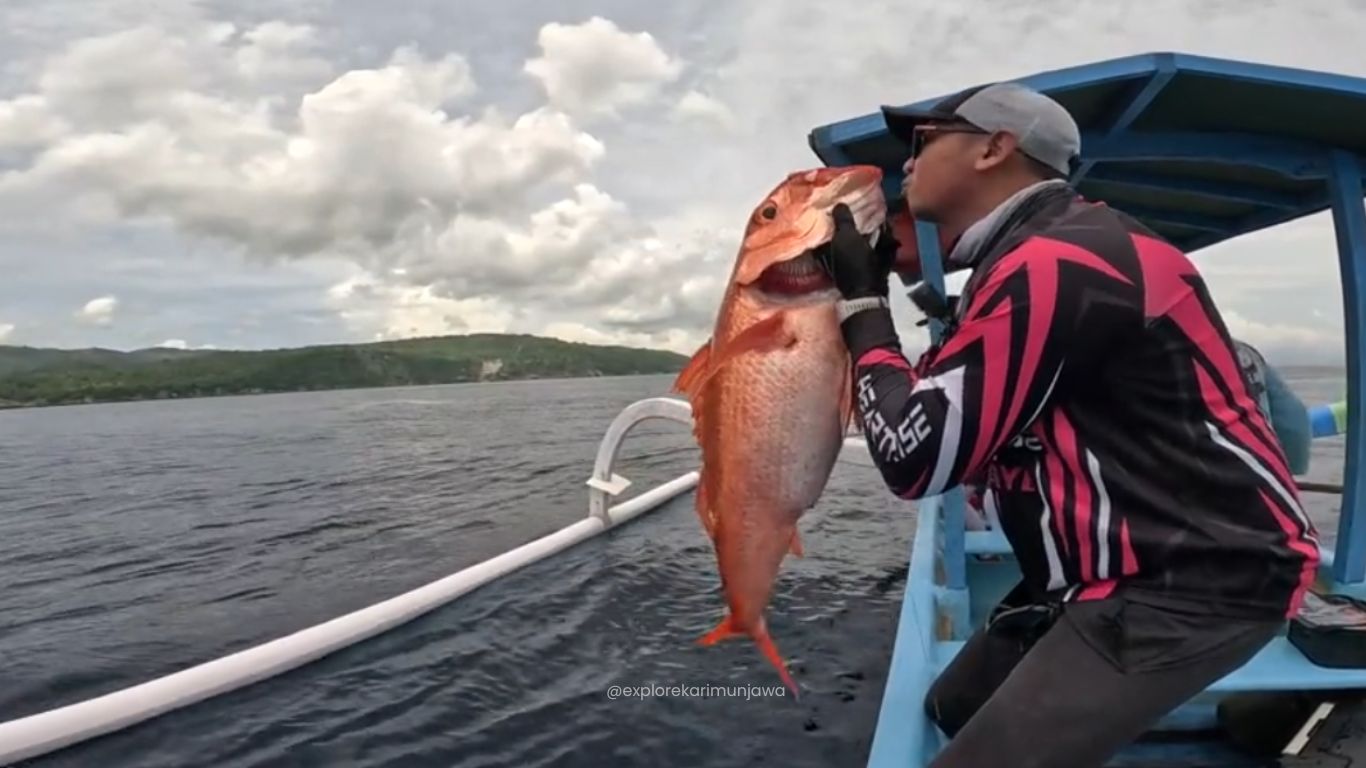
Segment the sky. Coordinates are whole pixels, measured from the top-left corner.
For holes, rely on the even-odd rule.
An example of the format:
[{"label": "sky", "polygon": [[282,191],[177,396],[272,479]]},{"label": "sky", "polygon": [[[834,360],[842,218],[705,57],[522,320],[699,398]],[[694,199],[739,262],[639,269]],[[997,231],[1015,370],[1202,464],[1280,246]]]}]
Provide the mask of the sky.
[{"label": "sky", "polygon": [[[811,0],[628,2],[624,0],[414,0],[384,5],[356,0],[84,0],[0,5],[0,344],[128,349],[158,346],[258,349],[483,331],[536,333],[572,340],[692,351],[708,336],[745,220],[764,194],[790,171],[820,165],[805,143],[811,127],[992,80],[1129,54],[1171,50],[1366,76],[1366,2],[1213,1],[957,3],[870,0],[846,6]],[[1342,302],[1331,220],[1324,214],[1200,252],[1196,258],[1232,331],[1281,363],[1339,363],[1342,358]],[[894,290],[894,305],[908,351],[924,344],[909,304]]]}]

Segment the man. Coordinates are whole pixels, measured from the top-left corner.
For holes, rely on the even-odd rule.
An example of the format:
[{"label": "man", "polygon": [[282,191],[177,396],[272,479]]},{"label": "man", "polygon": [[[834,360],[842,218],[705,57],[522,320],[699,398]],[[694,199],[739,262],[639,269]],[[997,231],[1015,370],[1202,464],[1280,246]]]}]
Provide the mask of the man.
[{"label": "man", "polygon": [[1270,366],[1258,350],[1246,342],[1234,339],[1240,365],[1249,383],[1250,391],[1264,415],[1269,421],[1286,455],[1291,472],[1297,476],[1308,472],[1310,458],[1312,433],[1308,411],[1303,402],[1286,385],[1274,367]]},{"label": "man", "polygon": [[913,366],[903,357],[886,299],[895,245],[881,237],[876,250],[855,230],[847,208],[835,209],[836,231],[825,262],[843,296],[839,310],[868,446],[890,490],[909,500],[935,494],[983,474],[1024,577],[936,681],[924,704],[951,741],[932,766],[1098,766],[1177,706],[1253,657],[1297,610],[1319,559],[1315,531],[1301,508],[1284,455],[1241,375],[1231,339],[1196,270],[1182,253],[1124,214],[1080,199],[1065,180],[1080,150],[1080,130],[1057,102],[1019,85],[999,84],[963,92],[924,112],[884,107],[888,128],[911,148],[904,191],[910,215],[941,227],[952,269],[973,269],[941,340]]}]

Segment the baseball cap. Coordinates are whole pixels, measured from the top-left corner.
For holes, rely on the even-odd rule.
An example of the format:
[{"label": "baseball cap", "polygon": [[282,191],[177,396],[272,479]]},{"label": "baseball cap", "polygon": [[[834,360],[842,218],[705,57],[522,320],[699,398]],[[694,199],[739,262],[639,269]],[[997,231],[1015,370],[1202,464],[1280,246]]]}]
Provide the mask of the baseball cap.
[{"label": "baseball cap", "polygon": [[1004,131],[1017,137],[1021,152],[1065,175],[1070,174],[1070,162],[1080,153],[1080,131],[1070,113],[1052,98],[1025,86],[1015,83],[993,83],[970,88],[948,97],[927,108],[882,106],[882,113],[890,133],[909,145],[915,126],[931,122],[962,121],[989,132]]}]

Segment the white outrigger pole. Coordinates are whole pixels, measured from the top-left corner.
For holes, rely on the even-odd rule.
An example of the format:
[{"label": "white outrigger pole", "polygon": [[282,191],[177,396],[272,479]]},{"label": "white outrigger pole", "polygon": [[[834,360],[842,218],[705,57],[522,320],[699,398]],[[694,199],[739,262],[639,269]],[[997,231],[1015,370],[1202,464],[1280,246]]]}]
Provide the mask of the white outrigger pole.
[{"label": "white outrigger pole", "polygon": [[630,483],[612,471],[621,441],[633,427],[645,420],[662,419],[692,425],[690,405],[672,398],[651,398],[628,405],[613,421],[602,439],[591,479],[588,517],[536,540],[398,596],[280,638],[166,676],[83,701],[0,724],[0,765],[6,765],[108,734],[172,711],[286,672],[404,624],[491,581],[593,537],[660,506],[696,485],[699,474],[693,470],[624,502],[609,507],[609,502]]}]

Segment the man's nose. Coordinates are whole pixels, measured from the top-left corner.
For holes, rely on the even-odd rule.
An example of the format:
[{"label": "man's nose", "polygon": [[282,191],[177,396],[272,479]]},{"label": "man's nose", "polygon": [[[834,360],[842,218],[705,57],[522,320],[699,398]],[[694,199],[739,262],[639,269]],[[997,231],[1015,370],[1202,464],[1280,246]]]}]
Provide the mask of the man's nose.
[{"label": "man's nose", "polygon": [[902,170],[904,174],[909,175],[911,174],[915,161],[914,157],[908,157],[906,161],[903,163]]}]

